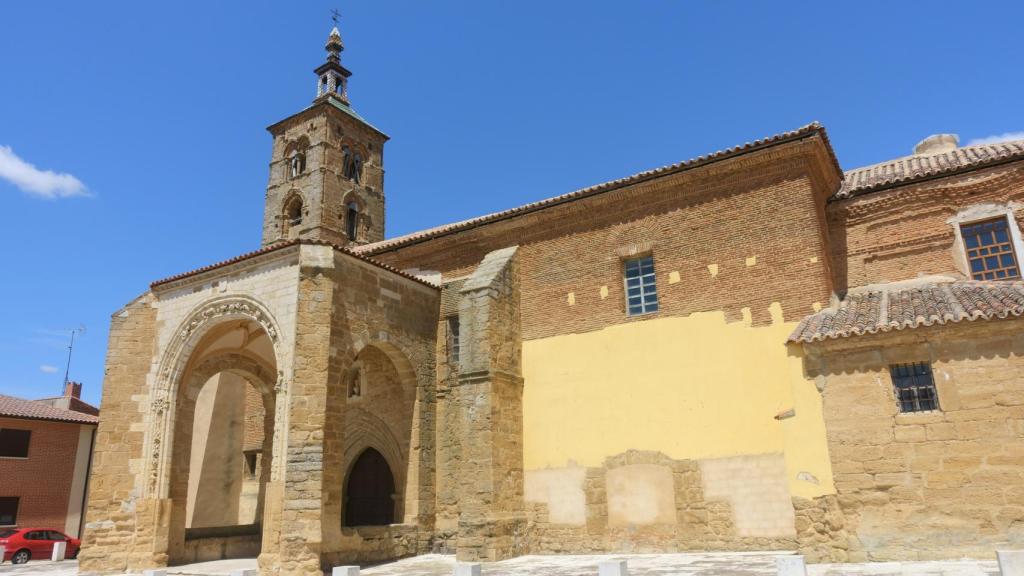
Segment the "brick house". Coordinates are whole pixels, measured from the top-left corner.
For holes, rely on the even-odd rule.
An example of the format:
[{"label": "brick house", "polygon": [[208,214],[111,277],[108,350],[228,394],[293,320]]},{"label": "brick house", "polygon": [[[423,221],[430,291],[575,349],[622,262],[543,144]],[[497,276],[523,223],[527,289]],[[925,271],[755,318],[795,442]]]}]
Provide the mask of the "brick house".
[{"label": "brick house", "polygon": [[0,526],[56,528],[76,537],[81,536],[93,442],[98,421],[98,409],[80,400],[81,384],[68,382],[64,396],[40,400],[28,400],[0,395]]},{"label": "brick house", "polygon": [[313,104],[268,128],[273,140],[261,249],[158,281],[113,316],[82,569],[87,573],[113,573],[208,559],[258,555],[263,574],[297,575],[344,563],[372,562],[432,551],[453,551],[462,560],[494,560],[525,553],[647,552],[689,550],[800,550],[815,561],[990,556],[994,546],[1024,546],[1024,402],[1020,218],[1024,213],[1024,142],[962,147],[950,134],[926,138],[907,157],[844,172],[823,127],[815,123],[729,149],[489,215],[385,239],[383,150],[388,138],[352,108],[337,29],[329,37]]}]

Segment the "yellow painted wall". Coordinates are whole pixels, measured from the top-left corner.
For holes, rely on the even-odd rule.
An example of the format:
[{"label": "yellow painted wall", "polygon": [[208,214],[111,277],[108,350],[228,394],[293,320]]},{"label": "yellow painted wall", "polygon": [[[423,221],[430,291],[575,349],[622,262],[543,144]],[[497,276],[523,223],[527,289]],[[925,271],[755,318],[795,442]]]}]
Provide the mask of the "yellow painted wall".
[{"label": "yellow painted wall", "polygon": [[[753,328],[748,321],[727,323],[722,312],[699,313],[686,317],[656,318],[614,326],[599,331],[526,341],[523,345],[525,469],[529,470],[570,465],[601,466],[605,458],[632,449],[660,451],[675,459],[700,459],[767,453],[784,453],[791,494],[810,498],[834,492],[819,395],[812,381],[803,378],[801,358],[790,352],[784,343],[796,324],[782,322],[781,308],[772,304],[773,325]],[[797,412],[794,418],[775,420],[776,414],[792,408]],[[796,478],[802,471],[814,475],[819,484]]]}]

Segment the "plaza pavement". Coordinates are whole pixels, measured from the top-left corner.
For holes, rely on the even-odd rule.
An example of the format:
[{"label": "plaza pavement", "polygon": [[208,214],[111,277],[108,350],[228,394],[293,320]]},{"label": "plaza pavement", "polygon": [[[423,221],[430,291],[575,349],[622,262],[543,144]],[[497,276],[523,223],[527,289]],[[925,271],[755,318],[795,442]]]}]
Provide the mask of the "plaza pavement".
[{"label": "plaza pavement", "polygon": [[[775,574],[775,553],[753,553],[634,554],[575,556],[526,556],[483,566],[482,575],[487,576],[597,576],[597,562],[614,559],[627,559],[630,576],[754,576]],[[808,566],[808,576],[999,576],[999,571],[994,559],[983,561],[978,560],[852,564],[821,564]],[[455,563],[454,556],[426,555],[362,569],[364,576],[451,576]],[[7,563],[0,565],[0,576],[77,576],[77,561],[58,562],[38,561],[19,566]],[[232,570],[256,568],[255,558],[198,563],[167,568],[168,575],[191,576],[227,576]]]}]

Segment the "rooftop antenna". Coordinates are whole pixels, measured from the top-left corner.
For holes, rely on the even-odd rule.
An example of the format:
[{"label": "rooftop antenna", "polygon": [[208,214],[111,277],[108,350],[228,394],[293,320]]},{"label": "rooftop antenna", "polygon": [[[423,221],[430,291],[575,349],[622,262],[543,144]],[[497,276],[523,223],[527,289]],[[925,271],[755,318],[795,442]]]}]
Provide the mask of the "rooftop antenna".
[{"label": "rooftop antenna", "polygon": [[76,333],[82,335],[86,332],[86,328],[83,324],[77,328],[70,330],[70,340],[68,348],[68,356],[66,365],[66,369],[61,391],[62,395],[69,381],[69,374],[74,342]]}]

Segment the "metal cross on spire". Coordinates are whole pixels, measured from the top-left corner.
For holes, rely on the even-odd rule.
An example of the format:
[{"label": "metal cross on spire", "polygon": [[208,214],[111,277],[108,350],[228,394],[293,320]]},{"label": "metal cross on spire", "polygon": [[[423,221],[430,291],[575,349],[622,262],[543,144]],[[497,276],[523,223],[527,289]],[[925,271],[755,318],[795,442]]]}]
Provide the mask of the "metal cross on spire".
[{"label": "metal cross on spire", "polygon": [[331,18],[333,22],[335,27],[337,27],[341,15],[340,12],[336,9],[332,9],[331,12],[332,15]]}]

